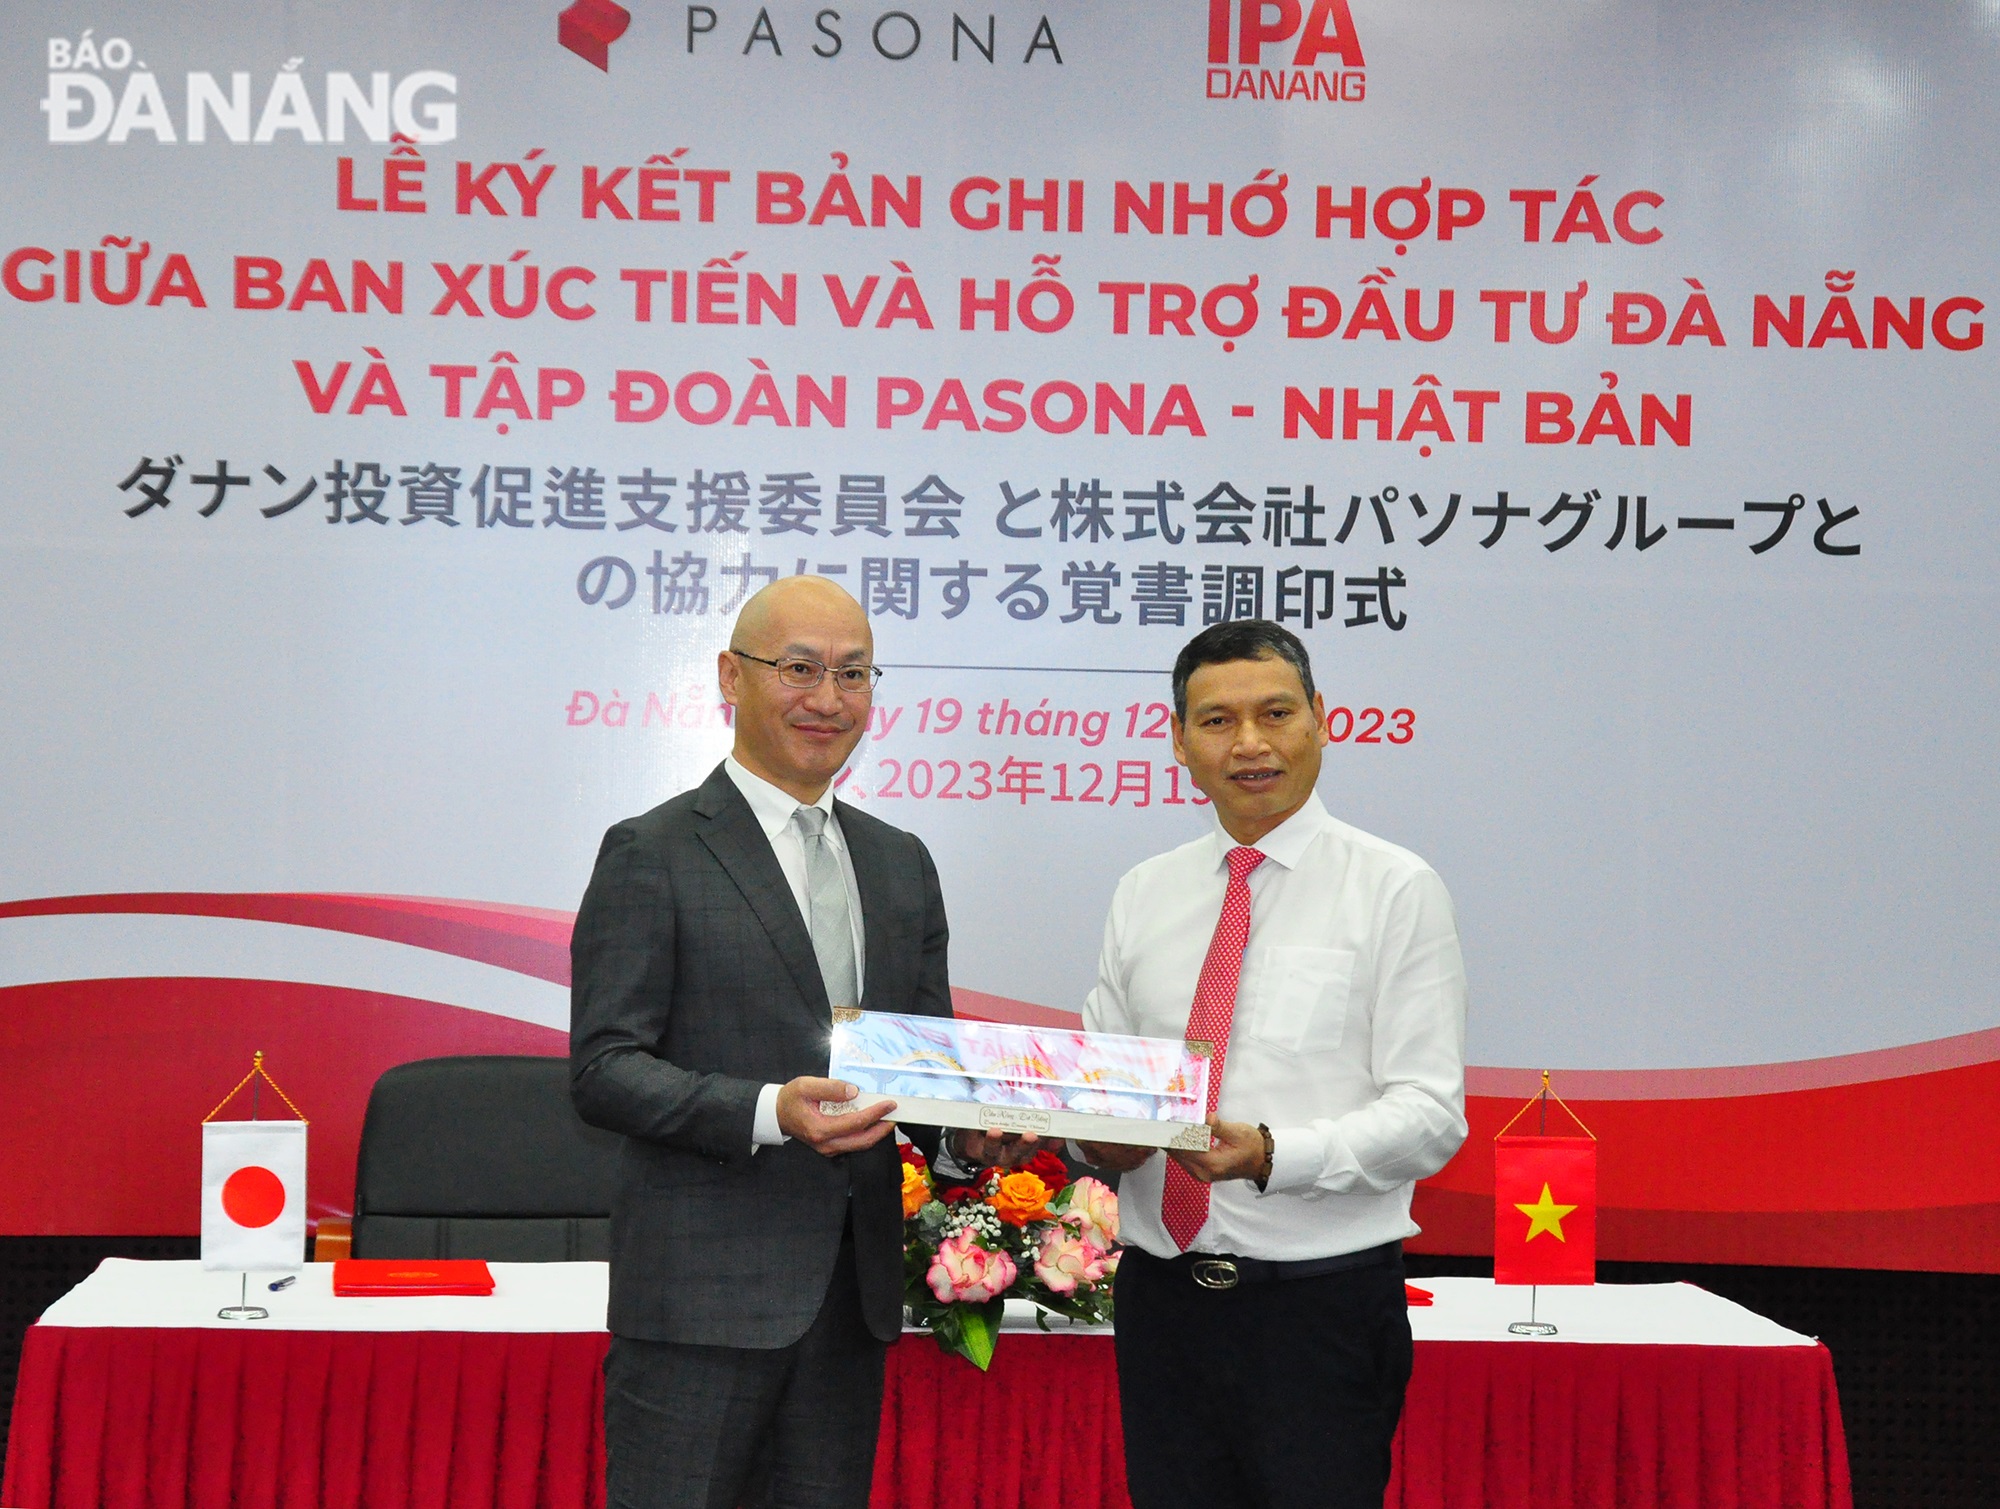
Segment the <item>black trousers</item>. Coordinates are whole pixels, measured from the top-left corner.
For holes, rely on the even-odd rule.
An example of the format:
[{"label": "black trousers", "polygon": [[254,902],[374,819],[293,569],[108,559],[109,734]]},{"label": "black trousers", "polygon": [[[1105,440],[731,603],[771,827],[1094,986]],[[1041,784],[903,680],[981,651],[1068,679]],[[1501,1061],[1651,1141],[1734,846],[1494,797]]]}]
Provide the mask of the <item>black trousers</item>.
[{"label": "black trousers", "polygon": [[843,1244],[820,1314],[801,1340],[788,1347],[764,1350],[651,1342],[614,1336],[605,1365],[608,1505],[613,1509],[862,1509],[868,1503],[881,1413],[886,1347],[871,1335],[862,1318],[851,1234]]},{"label": "black trousers", "polygon": [[1194,1283],[1185,1269],[1127,1248],[1116,1277],[1116,1345],[1129,1489],[1137,1509],[1381,1509],[1390,1471],[1391,1446],[1411,1369],[1412,1351],[1400,1257],[1374,1266],[1314,1277],[1207,1290]]}]

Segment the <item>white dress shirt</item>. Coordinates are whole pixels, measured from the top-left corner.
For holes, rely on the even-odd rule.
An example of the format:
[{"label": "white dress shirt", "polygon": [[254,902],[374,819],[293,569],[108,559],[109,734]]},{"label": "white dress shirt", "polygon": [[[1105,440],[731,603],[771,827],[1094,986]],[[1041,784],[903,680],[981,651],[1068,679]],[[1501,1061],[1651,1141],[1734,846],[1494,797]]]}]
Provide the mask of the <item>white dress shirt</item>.
[{"label": "white dress shirt", "polygon": [[[806,863],[803,842],[793,819],[800,807],[811,805],[827,814],[824,836],[839,860],[848,893],[850,921],[854,940],[857,996],[865,981],[865,954],[861,904],[851,859],[834,809],[831,785],[814,804],[802,803],[781,788],[753,774],[730,755],[723,761],[727,774],[744,797],[767,838],[804,920],[809,917]],[[753,1133],[754,1145],[774,1145],[788,1140],[779,1127],[776,1105],[780,1085],[768,1084],[760,1091]]]},{"label": "white dress shirt", "polygon": [[[1220,1119],[1271,1126],[1276,1155],[1265,1193],[1246,1179],[1212,1185],[1210,1216],[1190,1249],[1285,1262],[1368,1249],[1419,1232],[1409,1215],[1413,1182],[1442,1168],[1466,1137],[1463,1070],[1466,982],[1450,898],[1436,874],[1415,855],[1331,818],[1316,796],[1255,846],[1268,857],[1249,877],[1252,915],[1218,1106]],[[1136,867],[1122,878],[1110,906],[1097,983],[1083,1010],[1087,1030],[1184,1039],[1199,973],[1223,904],[1231,837],[1218,830]],[[1177,1254],[1161,1219],[1164,1155],[1123,1176],[1120,1186],[1121,1238],[1159,1257]]]}]

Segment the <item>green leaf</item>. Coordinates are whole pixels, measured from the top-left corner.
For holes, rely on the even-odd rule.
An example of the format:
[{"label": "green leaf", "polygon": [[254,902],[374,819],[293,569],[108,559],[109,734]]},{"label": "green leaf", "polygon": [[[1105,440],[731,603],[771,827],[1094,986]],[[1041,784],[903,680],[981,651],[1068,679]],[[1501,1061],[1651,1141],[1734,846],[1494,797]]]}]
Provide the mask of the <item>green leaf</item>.
[{"label": "green leaf", "polygon": [[953,1307],[960,1321],[958,1351],[982,1371],[989,1369],[997,1341],[1004,1310],[1004,1299],[996,1299],[982,1305],[961,1304]]}]

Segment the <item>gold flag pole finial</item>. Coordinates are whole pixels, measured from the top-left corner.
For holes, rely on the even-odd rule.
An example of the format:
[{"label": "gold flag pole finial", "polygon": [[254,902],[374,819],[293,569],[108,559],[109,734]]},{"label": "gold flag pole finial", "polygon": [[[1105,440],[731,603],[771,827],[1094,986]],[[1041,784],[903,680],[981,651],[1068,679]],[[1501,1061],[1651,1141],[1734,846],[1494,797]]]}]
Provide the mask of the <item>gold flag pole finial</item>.
[{"label": "gold flag pole finial", "polygon": [[262,1050],[254,1050],[252,1068],[202,1120],[206,1123],[212,1121],[244,1087],[259,1079],[268,1084],[301,1123],[310,1124],[308,1119],[264,1067],[264,1054]]},{"label": "gold flag pole finial", "polygon": [[1496,1141],[1507,1134],[1529,1109],[1540,1107],[1540,1133],[1546,1135],[1547,1106],[1551,1100],[1564,1111],[1583,1133],[1593,1141],[1597,1140],[1594,1133],[1551,1087],[1551,1070],[1545,1068],[1541,1072],[1542,1085],[1538,1093],[1529,1097],[1495,1136]]}]

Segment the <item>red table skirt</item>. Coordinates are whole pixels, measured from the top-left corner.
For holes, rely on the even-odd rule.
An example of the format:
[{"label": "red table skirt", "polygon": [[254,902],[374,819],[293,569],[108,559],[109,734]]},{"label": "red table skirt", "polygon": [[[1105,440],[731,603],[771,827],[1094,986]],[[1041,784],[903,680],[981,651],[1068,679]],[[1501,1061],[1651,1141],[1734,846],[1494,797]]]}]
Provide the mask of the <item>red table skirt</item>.
[{"label": "red table skirt", "polygon": [[609,1341],[604,1333],[352,1333],[34,1326],[25,1338],[0,1503],[44,1509],[538,1509],[600,1509],[604,1502],[601,1362]]},{"label": "red table skirt", "polygon": [[944,1353],[929,1337],[905,1336],[891,1351],[870,1509],[1131,1509],[1126,1486],[1113,1347],[1105,1336],[1003,1336],[984,1379],[963,1359]]},{"label": "red table skirt", "polygon": [[[30,1509],[602,1509],[602,1334],[325,1333],[34,1327],[25,1340],[0,1504]],[[1824,1348],[1721,1348],[1425,1342],[1418,1350],[1388,1503],[1401,1509],[1585,1509],[1850,1509],[1846,1455],[1829,1355]],[[1102,1337],[1005,1337],[985,1377],[923,1338],[906,1337],[891,1352],[873,1499],[875,1509],[1127,1509],[1112,1348]]]},{"label": "red table skirt", "polygon": [[1398,1439],[1388,1505],[1409,1509],[1548,1509],[1553,1506],[1600,1509],[1852,1509],[1847,1456],[1830,1354],[1824,1346],[1752,1348],[1531,1343],[1420,1343]]}]

